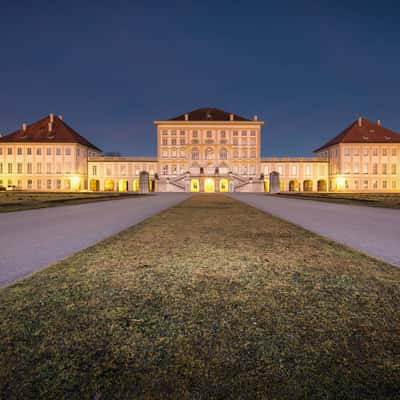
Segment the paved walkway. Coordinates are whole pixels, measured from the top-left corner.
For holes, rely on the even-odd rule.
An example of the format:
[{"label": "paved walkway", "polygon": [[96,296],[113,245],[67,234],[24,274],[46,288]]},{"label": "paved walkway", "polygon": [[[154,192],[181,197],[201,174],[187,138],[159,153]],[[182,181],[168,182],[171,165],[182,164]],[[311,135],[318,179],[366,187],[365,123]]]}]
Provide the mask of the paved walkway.
[{"label": "paved walkway", "polygon": [[348,205],[297,199],[290,199],[281,197],[250,193],[238,193],[230,195],[234,198],[256,207],[266,212],[270,213],[334,240],[360,250],[394,265],[400,266],[400,210]]},{"label": "paved walkway", "polygon": [[190,194],[178,193],[167,193],[149,196],[76,205],[33,210],[5,213],[0,214],[0,286],[27,275],[73,253],[139,222],[187,198]]}]

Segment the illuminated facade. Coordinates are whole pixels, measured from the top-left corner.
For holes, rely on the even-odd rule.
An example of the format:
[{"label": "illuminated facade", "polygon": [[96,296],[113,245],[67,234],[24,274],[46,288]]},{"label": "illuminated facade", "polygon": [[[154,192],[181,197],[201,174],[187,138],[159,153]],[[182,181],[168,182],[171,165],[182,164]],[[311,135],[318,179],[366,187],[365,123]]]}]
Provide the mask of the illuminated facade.
[{"label": "illuminated facade", "polygon": [[269,176],[272,171],[280,173],[280,191],[380,191],[400,191],[400,135],[366,119],[360,118],[338,135],[315,151],[315,157],[275,157],[261,158],[261,130],[264,123],[255,116],[251,119],[213,108],[203,108],[166,120],[155,120],[158,142],[157,157],[127,157],[103,156],[100,150],[66,124],[60,116],[50,115],[28,126],[24,123],[21,129],[0,138],[0,186],[35,191],[139,191],[141,172],[146,171],[148,191],[215,192],[269,192]]}]

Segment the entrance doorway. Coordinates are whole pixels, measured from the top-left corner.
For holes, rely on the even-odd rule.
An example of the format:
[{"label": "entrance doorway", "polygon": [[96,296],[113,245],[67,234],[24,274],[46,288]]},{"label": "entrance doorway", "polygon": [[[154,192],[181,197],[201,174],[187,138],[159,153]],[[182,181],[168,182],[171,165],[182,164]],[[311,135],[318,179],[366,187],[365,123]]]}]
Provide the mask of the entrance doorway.
[{"label": "entrance doorway", "polygon": [[204,191],[209,193],[211,192],[215,192],[215,182],[213,178],[206,178],[205,181],[204,187]]},{"label": "entrance doorway", "polygon": [[200,186],[199,179],[191,179],[190,191],[193,192],[199,192],[200,188]]},{"label": "entrance doorway", "polygon": [[223,179],[220,180],[219,185],[219,191],[222,192],[228,192],[228,179],[223,178]]}]

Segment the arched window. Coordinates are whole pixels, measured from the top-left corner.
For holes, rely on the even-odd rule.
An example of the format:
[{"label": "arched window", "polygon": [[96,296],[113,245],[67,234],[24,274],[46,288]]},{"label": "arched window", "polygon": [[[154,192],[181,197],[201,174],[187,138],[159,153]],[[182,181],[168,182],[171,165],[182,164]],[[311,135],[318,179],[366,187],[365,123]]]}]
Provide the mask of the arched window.
[{"label": "arched window", "polygon": [[207,148],[205,152],[205,158],[206,160],[210,160],[214,158],[214,150],[211,148]]},{"label": "arched window", "polygon": [[220,151],[220,160],[227,160],[227,150],[224,148],[223,147]]},{"label": "arched window", "polygon": [[197,148],[193,148],[191,152],[191,159],[194,160],[199,160],[199,150]]}]

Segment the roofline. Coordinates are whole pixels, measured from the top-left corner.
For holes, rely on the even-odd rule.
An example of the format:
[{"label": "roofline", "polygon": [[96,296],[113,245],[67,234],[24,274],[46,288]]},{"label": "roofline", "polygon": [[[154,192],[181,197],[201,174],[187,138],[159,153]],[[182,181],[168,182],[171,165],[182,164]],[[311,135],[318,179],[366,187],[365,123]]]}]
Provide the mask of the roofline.
[{"label": "roofline", "polygon": [[328,162],[328,159],[324,157],[265,157],[260,159],[260,162]]},{"label": "roofline", "polygon": [[88,157],[88,162],[158,162],[158,158],[156,157],[140,157],[120,156],[91,156],[93,157]]},{"label": "roofline", "polygon": [[257,125],[262,126],[266,122],[262,121],[255,121],[251,120],[247,121],[228,120],[224,121],[212,121],[214,120],[206,121],[197,121],[189,120],[191,121],[181,120],[156,120],[152,122],[156,125],[163,124],[173,124],[194,125],[192,124],[208,125],[212,124],[212,125],[216,124],[221,125],[229,123],[227,124],[253,125]]},{"label": "roofline", "polygon": [[68,141],[53,141],[49,142],[44,140],[42,141],[32,140],[26,141],[28,140],[20,140],[22,141],[14,140],[1,140],[7,137],[5,136],[2,137],[0,137],[0,144],[4,143],[5,144],[49,144],[47,145],[56,144],[75,144],[94,149],[100,152],[102,152],[102,150],[94,145],[87,145],[80,143],[76,141],[66,142]]}]

